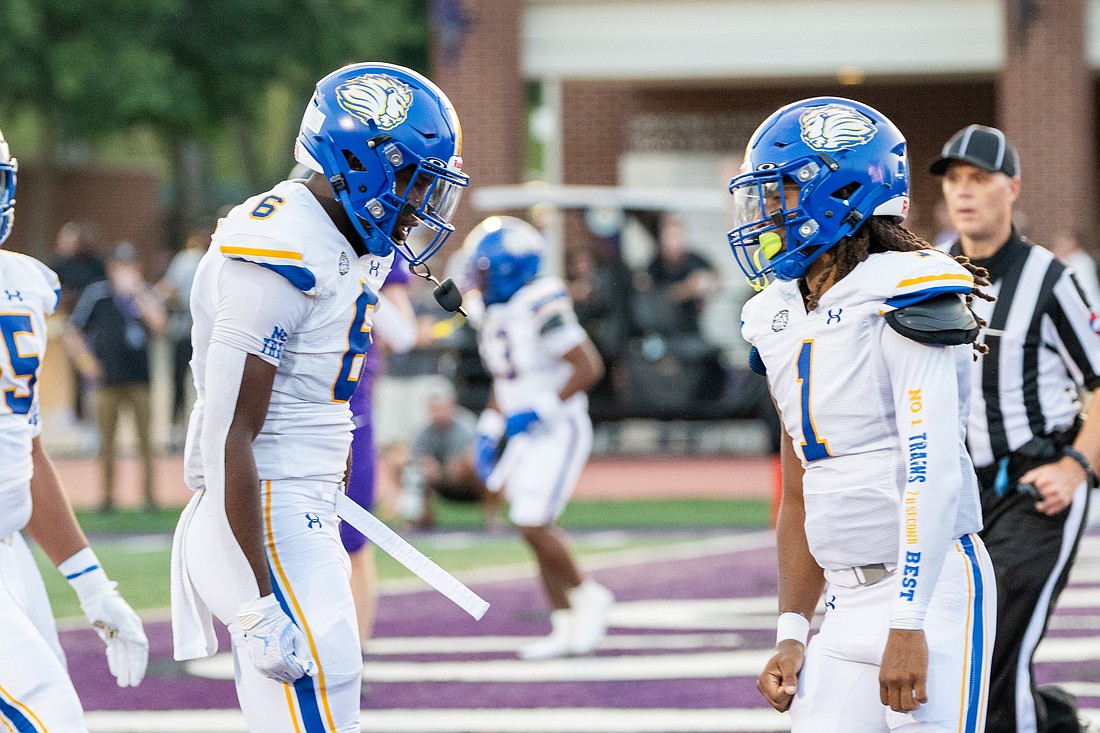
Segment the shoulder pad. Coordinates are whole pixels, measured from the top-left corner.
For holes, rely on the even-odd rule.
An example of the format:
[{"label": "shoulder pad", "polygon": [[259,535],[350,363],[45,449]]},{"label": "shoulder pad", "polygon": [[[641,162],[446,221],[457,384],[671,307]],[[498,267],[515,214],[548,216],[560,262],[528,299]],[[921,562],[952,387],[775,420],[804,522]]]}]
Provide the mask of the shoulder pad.
[{"label": "shoulder pad", "polygon": [[559,278],[552,276],[544,276],[532,281],[519,290],[516,295],[529,309],[532,313],[539,314],[548,313],[572,307],[572,303],[564,282]]},{"label": "shoulder pad", "polygon": [[973,277],[970,272],[953,258],[938,251],[925,249],[914,252],[887,253],[883,260],[894,271],[881,273],[884,283],[891,287],[884,301],[885,309],[901,308],[951,293],[968,294],[972,292],[974,285]]},{"label": "shoulder pad", "polygon": [[972,343],[978,334],[979,326],[976,316],[958,294],[944,294],[890,311],[885,314],[886,321],[896,332],[910,339],[921,343],[946,346]]}]

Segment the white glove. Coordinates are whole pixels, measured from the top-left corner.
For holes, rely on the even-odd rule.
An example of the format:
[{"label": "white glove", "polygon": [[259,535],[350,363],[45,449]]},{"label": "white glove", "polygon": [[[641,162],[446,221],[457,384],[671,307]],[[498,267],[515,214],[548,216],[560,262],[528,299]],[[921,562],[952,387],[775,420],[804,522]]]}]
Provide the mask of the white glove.
[{"label": "white glove", "polygon": [[109,669],[120,687],[136,687],[144,677],[148,662],[149,644],[140,619],[116,590],[118,584],[108,579],[91,548],[84,548],[57,566],[76,592],[86,617],[105,644]]},{"label": "white glove", "polygon": [[286,683],[292,683],[305,675],[317,676],[318,667],[308,650],[308,644],[302,632],[290,617],[284,612],[273,593],[243,604],[238,611],[237,619],[246,640],[248,652],[253,664],[260,673],[269,678]]}]

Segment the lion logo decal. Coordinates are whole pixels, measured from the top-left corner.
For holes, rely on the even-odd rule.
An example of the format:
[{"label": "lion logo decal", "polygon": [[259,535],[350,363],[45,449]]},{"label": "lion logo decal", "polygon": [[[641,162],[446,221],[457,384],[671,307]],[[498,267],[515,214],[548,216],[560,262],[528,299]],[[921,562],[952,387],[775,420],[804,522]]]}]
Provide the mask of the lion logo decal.
[{"label": "lion logo decal", "polygon": [[336,90],[337,101],[340,107],[364,123],[374,122],[380,130],[391,130],[405,121],[413,101],[413,91],[410,86],[391,76],[378,74],[368,74],[350,80],[338,86]]},{"label": "lion logo decal", "polygon": [[809,109],[802,113],[799,119],[801,131],[801,139],[814,150],[822,152],[831,152],[846,148],[857,147],[867,143],[875,136],[877,129],[871,119],[854,108],[838,104],[828,104],[823,106]]}]

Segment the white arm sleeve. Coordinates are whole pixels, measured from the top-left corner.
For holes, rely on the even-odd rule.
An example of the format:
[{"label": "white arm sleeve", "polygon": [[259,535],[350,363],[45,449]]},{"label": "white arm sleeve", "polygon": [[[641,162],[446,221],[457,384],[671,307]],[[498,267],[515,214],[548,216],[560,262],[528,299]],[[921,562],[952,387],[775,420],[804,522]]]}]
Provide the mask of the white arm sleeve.
[{"label": "white arm sleeve", "polygon": [[390,301],[383,292],[378,292],[379,303],[373,318],[373,330],[392,352],[400,354],[407,353],[415,344],[417,333],[417,326],[415,318],[411,319]]},{"label": "white arm sleeve", "polygon": [[233,346],[247,353],[253,354],[272,364],[278,365],[286,338],[297,330],[314,299],[306,295],[282,276],[262,266],[238,260],[227,260],[219,274],[217,311],[211,337],[212,342]]},{"label": "white arm sleeve", "polygon": [[926,611],[953,537],[952,532],[963,482],[959,452],[962,445],[960,440],[959,385],[955,350],[969,346],[945,347],[922,345],[905,337],[886,327],[882,339],[882,351],[892,385],[900,447],[906,466],[906,481],[901,499],[899,523],[900,527],[898,568],[899,592],[892,605],[889,627],[900,629],[922,629]]},{"label": "white arm sleeve", "polygon": [[259,598],[259,592],[252,569],[238,543],[224,513],[225,501],[225,444],[234,415],[241,384],[247,353],[239,348],[221,343],[211,343],[207,353],[205,375],[205,417],[201,439],[201,451],[207,496],[205,500],[211,501],[221,508],[217,537],[218,547],[210,550],[224,560],[243,590],[241,596]]}]

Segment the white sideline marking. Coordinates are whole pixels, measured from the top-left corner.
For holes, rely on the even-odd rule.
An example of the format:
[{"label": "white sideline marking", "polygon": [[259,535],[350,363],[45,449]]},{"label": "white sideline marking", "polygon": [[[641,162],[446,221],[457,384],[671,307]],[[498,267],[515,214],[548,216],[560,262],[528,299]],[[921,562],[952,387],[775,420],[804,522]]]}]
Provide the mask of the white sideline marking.
[{"label": "white sideline marking", "polygon": [[[426,709],[363,711],[360,716],[362,729],[382,733],[770,733],[789,730],[789,717],[767,709],[654,709],[558,708],[554,709]],[[202,710],[182,712],[132,712],[100,711],[87,713],[86,720],[90,733],[247,733],[242,713],[234,710]],[[1100,721],[1100,708],[1079,711],[1094,721]]]},{"label": "white sideline marking", "polygon": [[[389,661],[364,666],[363,679],[372,682],[496,682],[503,683],[565,681],[613,681],[707,679],[733,677],[756,677],[771,655],[771,649],[720,652],[571,658],[533,662],[513,659],[412,662]],[[186,663],[186,673],[210,679],[233,680],[233,664],[230,654],[222,653],[209,658]]]},{"label": "white sideline marking", "polygon": [[[372,639],[368,645],[368,658],[398,655],[431,654],[456,654],[514,652],[521,646],[531,641],[531,637],[509,636],[476,636],[472,637],[397,637]],[[605,639],[600,648],[604,650],[674,650],[708,648],[736,648],[744,645],[744,636],[734,633],[718,634],[632,635],[611,635]]]},{"label": "white sideline marking", "polygon": [[[789,717],[767,709],[706,709],[688,710],[674,709],[544,708],[540,709],[428,709],[363,711],[360,716],[362,730],[392,733],[763,733],[789,730]],[[91,712],[85,717],[90,733],[247,733],[242,713],[231,710],[205,710],[185,712]]]}]

